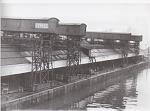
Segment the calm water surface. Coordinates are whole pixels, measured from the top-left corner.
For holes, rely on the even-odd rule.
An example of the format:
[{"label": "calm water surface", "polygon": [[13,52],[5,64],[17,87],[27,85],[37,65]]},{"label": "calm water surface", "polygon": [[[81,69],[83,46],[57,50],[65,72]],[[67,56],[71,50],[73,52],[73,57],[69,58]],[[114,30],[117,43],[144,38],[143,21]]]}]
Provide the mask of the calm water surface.
[{"label": "calm water surface", "polygon": [[111,86],[106,89],[102,91],[100,91],[94,94],[94,98],[91,104],[90,102],[86,107],[87,110],[92,110],[109,111],[150,111],[150,69],[145,69],[138,74],[125,80],[118,84]]},{"label": "calm water surface", "polygon": [[72,94],[57,98],[56,99],[39,105],[32,108],[31,109],[59,110],[78,110],[97,111],[150,111],[150,69],[144,69],[129,77],[121,80],[120,82],[115,82],[114,84],[107,87],[96,92],[91,94],[92,93],[89,94],[88,88],[84,89],[83,91],[73,92]]}]

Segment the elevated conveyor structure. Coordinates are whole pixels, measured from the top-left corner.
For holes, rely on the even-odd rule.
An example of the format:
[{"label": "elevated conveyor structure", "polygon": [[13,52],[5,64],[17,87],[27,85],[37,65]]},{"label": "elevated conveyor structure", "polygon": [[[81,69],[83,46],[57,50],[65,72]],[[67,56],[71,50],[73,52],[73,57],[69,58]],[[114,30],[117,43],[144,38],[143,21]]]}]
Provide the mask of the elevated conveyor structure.
[{"label": "elevated conveyor structure", "polygon": [[[94,45],[95,48],[95,45],[98,49],[98,47],[102,48],[106,48],[107,50],[107,48],[112,49],[115,51],[118,49],[121,50],[122,57],[123,59],[123,63],[124,63],[128,62],[126,61],[128,56],[129,51],[130,51],[134,50],[132,51],[136,54],[134,55],[138,55],[139,53],[139,47],[140,43],[142,40],[142,36],[140,35],[133,35],[130,33],[112,33],[96,32],[87,32],[85,37],[84,38],[89,44]],[[89,57],[90,59],[90,56]]]},{"label": "elevated conveyor structure", "polygon": [[[54,45],[56,41],[55,41],[58,36],[59,38],[59,35],[68,37],[67,38],[67,43],[66,45],[68,54],[67,55],[68,63],[67,61],[68,67],[68,71],[73,71],[69,69],[74,65],[78,66],[80,57],[79,54],[79,47],[80,38],[85,35],[86,31],[86,25],[84,24],[60,24],[58,19],[57,18],[43,19],[17,19],[7,18],[3,18],[1,19],[2,27],[1,29],[2,33],[2,41],[4,41],[4,43],[9,43],[14,44],[18,43],[25,44],[26,47],[32,47],[32,73],[31,82],[31,87],[35,90],[38,84],[49,83],[50,79],[52,82],[55,78],[53,74],[53,65],[52,54]],[[72,72],[68,72],[69,75]],[[70,43],[71,45],[72,46],[68,46]],[[74,44],[72,44],[73,40]]]},{"label": "elevated conveyor structure", "polygon": [[[59,22],[58,18],[42,19],[23,19],[1,18],[2,26],[1,30],[2,34],[2,67],[2,76],[8,78],[12,76],[19,78],[19,82],[22,78],[27,83],[26,75],[32,75],[30,80],[27,87],[32,88],[34,90],[38,89],[37,87],[41,85],[42,86],[46,87],[46,84],[53,86],[56,80],[56,75],[63,79],[64,82],[69,83],[71,77],[81,73],[81,67],[79,66],[87,65],[91,66],[97,62],[101,62],[113,60],[123,60],[123,65],[126,61],[127,63],[126,58],[135,57],[140,55],[139,50],[139,46],[142,39],[142,35],[133,35],[130,33],[115,33],[93,32],[86,32],[86,24],[74,24],[66,23],[64,24]],[[56,73],[53,71],[58,69],[63,69],[64,72]],[[22,76],[20,80],[19,75]]]}]

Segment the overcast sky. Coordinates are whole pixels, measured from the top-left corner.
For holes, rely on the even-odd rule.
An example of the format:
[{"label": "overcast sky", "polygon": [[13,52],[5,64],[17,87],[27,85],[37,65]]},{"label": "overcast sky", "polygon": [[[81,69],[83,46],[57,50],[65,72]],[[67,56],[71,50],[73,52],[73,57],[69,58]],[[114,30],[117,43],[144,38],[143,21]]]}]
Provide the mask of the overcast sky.
[{"label": "overcast sky", "polygon": [[127,32],[129,33],[143,35],[143,41],[141,44],[141,48],[145,48],[145,44],[149,44],[150,45],[150,3],[98,3],[94,2],[92,3],[88,3],[84,2],[80,3],[81,2],[75,3],[37,3],[33,2],[31,3],[4,3],[0,6],[2,6],[2,17],[25,18],[49,18],[54,17],[59,18],[60,22],[75,23],[83,23],[87,24],[87,31],[117,32]]}]

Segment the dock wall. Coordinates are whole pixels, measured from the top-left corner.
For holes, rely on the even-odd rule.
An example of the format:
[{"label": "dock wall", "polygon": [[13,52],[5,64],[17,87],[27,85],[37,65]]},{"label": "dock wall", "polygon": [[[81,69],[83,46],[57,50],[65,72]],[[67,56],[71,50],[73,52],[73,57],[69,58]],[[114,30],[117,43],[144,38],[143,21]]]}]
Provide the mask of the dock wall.
[{"label": "dock wall", "polygon": [[[130,72],[137,71],[139,71],[149,64],[148,62],[143,62],[136,64],[123,68],[116,69],[112,71],[104,73],[99,73],[101,74],[94,75],[88,78],[79,80],[79,81],[71,83],[61,86],[51,89],[50,89],[43,91],[30,95],[20,98],[4,103],[1,106],[2,110],[6,110],[19,109],[23,109],[29,107],[33,105],[36,105],[52,99],[56,97],[64,95],[74,91],[78,91],[82,89],[84,87],[89,87],[92,89],[90,90],[89,88],[89,92],[92,93],[98,90],[96,86],[95,88],[95,84],[99,84],[105,87],[112,82],[117,78],[121,78],[121,75],[128,74],[130,74]],[[107,83],[106,81],[107,79]]]}]

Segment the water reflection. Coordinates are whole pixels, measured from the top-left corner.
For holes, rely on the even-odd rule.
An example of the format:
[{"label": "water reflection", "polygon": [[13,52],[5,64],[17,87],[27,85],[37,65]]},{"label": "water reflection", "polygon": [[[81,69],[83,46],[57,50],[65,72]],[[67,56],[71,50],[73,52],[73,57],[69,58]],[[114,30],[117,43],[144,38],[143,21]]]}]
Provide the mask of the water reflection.
[{"label": "water reflection", "polygon": [[[150,86],[148,85],[150,82],[150,75],[148,75],[148,73],[150,74],[150,69],[145,69],[137,75],[134,75],[134,76],[127,79],[116,85],[111,86],[106,89],[106,90],[99,92],[95,93],[95,95],[101,95],[98,97],[94,96],[94,98],[92,103],[87,105],[87,110],[88,109],[92,109],[105,111],[105,110],[116,111],[149,111],[150,107],[148,104],[150,103],[150,89],[149,91]],[[106,95],[102,96],[101,92],[106,92]],[[89,106],[93,104],[94,103],[96,103],[94,107],[88,107]],[[112,86],[113,88],[110,92],[109,90]],[[96,106],[96,109],[95,108]]]},{"label": "water reflection", "polygon": [[[84,88],[84,89],[80,91],[74,92],[72,94],[66,95],[44,103],[37,106],[32,107],[31,109],[49,109],[60,110],[58,109],[67,110],[85,110],[89,111],[93,110],[106,111],[149,111],[150,107],[150,69],[145,69],[143,70],[132,74],[132,76],[120,77],[123,79],[115,80],[114,80],[113,84],[111,84],[108,86],[102,88],[99,84],[99,91],[92,93],[88,90],[91,88]],[[97,86],[94,87],[98,88]]]}]

